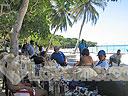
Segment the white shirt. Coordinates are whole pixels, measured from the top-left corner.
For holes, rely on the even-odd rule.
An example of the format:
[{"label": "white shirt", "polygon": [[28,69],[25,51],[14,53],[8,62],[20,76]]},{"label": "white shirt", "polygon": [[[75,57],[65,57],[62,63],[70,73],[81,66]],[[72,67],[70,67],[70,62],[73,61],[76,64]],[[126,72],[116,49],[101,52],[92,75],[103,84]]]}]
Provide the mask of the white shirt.
[{"label": "white shirt", "polygon": [[106,71],[109,67],[109,65],[108,61],[104,60],[105,61],[100,61],[95,64],[95,67],[99,69],[103,69],[103,67]]}]

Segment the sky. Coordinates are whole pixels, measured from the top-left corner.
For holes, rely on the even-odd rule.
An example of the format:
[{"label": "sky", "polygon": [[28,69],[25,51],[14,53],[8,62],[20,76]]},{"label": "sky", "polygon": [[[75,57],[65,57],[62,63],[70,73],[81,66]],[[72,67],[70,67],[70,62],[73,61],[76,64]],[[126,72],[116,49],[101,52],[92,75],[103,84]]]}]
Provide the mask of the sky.
[{"label": "sky", "polygon": [[[113,45],[120,44],[118,45],[124,44],[128,44],[128,0],[120,0],[117,2],[112,2],[108,3],[108,4],[104,11],[99,11],[99,18],[95,26],[90,23],[85,24],[83,29],[82,32],[81,39],[83,39],[87,41],[97,42],[99,46],[100,45],[110,45],[115,44]],[[61,35],[65,37],[66,38],[78,38],[78,36],[81,24],[81,20],[74,24],[72,28],[69,27],[67,31],[65,32],[63,32],[57,31],[56,35]]]}]

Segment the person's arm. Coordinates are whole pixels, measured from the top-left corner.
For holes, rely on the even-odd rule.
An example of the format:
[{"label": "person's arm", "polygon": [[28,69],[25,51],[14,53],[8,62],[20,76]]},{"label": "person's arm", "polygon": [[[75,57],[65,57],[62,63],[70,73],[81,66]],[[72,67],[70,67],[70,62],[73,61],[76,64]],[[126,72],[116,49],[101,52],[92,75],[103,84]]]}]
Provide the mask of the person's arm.
[{"label": "person's arm", "polygon": [[108,70],[109,66],[109,63],[107,61],[103,61],[105,62],[102,62],[105,70]]},{"label": "person's arm", "polygon": [[60,53],[63,55],[64,59],[64,63],[67,64],[67,63],[66,59],[67,61],[66,57],[63,52]]},{"label": "person's arm", "polygon": [[111,57],[112,58],[116,58],[117,56],[118,55],[114,53]]},{"label": "person's arm", "polygon": [[94,62],[91,56],[90,55],[91,61],[91,65],[92,63],[91,67],[94,67]]},{"label": "person's arm", "polygon": [[65,55],[64,56],[64,63],[66,64],[67,63],[67,59]]},{"label": "person's arm", "polygon": [[121,53],[119,56],[119,59],[121,59],[122,55]]},{"label": "person's arm", "polygon": [[73,65],[76,66],[81,66],[82,62],[82,58],[80,56],[80,61],[78,61]]},{"label": "person's arm", "polygon": [[54,53],[53,53],[50,58],[51,60],[55,59],[53,57]]},{"label": "person's arm", "polygon": [[77,61],[74,65],[74,66],[78,66],[80,63],[80,61]]},{"label": "person's arm", "polygon": [[85,42],[85,48],[88,48],[88,46]]},{"label": "person's arm", "polygon": [[63,52],[59,51],[58,54],[63,56],[64,60],[65,58],[65,56]]}]

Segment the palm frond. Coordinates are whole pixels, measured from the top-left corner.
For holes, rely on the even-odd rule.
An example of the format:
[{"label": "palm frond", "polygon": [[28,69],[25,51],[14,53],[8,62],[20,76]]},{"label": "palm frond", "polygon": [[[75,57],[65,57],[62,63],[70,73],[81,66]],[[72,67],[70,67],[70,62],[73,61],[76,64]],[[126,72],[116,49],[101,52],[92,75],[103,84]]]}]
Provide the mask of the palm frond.
[{"label": "palm frond", "polygon": [[91,0],[91,3],[96,6],[102,8],[104,10],[107,5],[106,0]]},{"label": "palm frond", "polygon": [[70,27],[72,27],[73,24],[69,17],[67,15],[67,21]]}]

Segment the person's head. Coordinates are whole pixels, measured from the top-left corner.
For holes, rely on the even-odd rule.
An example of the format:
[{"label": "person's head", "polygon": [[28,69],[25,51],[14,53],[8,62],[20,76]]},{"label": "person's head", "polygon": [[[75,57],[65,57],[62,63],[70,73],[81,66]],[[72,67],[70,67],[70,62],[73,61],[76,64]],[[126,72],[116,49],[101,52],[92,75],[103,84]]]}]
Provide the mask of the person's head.
[{"label": "person's head", "polygon": [[22,45],[19,45],[19,49],[23,48],[22,47]]},{"label": "person's head", "polygon": [[30,40],[30,44],[33,45],[34,45],[34,41],[32,40]]},{"label": "person's head", "polygon": [[42,51],[42,46],[39,46],[39,51]]},{"label": "person's head", "polygon": [[81,42],[84,43],[84,39],[83,38]]},{"label": "person's head", "polygon": [[58,52],[60,48],[59,46],[55,46],[54,49],[55,52]]},{"label": "person's head", "polygon": [[82,55],[85,56],[83,55],[89,56],[89,49],[85,48],[82,50]]},{"label": "person's head", "polygon": [[120,55],[121,50],[119,48],[117,51],[117,55]]},{"label": "person's head", "polygon": [[100,50],[98,53],[98,55],[97,55],[100,61],[102,61],[106,59],[106,54],[104,50]]}]

